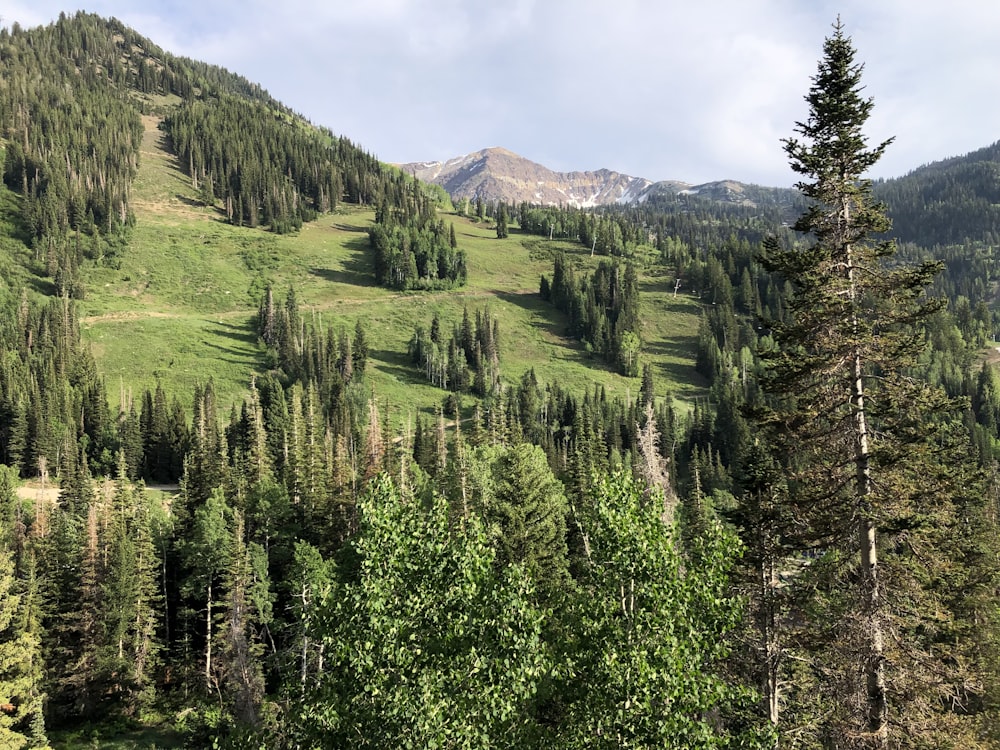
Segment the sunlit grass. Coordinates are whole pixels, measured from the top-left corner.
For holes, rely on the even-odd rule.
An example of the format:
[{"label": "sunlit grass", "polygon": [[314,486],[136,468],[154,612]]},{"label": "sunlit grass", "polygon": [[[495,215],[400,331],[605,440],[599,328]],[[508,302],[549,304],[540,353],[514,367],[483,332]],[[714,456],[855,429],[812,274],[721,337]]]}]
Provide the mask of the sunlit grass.
[{"label": "sunlit grass", "polygon": [[[492,226],[453,215],[441,216],[455,225],[458,244],[468,255],[469,278],[465,287],[449,291],[400,293],[375,286],[366,233],[375,215],[369,210],[344,205],[291,235],[278,236],[261,229],[237,228],[224,222],[218,209],[202,206],[172,156],[165,151],[158,131],[148,129],[135,194],[137,225],[117,268],[88,266],[86,272],[87,299],[81,304],[84,337],[91,344],[114,404],[121,392],[137,395],[158,382],[188,405],[195,385],[212,379],[224,405],[242,399],[252,374],[261,370],[263,361],[252,324],[265,284],[271,282],[280,300],[293,288],[305,317],[317,325],[350,331],[360,319],[370,340],[369,381],[378,398],[389,403],[399,419],[418,410],[432,410],[447,394],[426,384],[407,360],[406,348],[416,326],[428,326],[436,311],[447,330],[461,321],[463,309],[488,309],[499,320],[503,379],[512,385],[531,367],[540,381],[579,391],[601,385],[611,396],[637,392],[639,381],[618,375],[565,335],[564,317],[538,296],[540,275],[551,275],[553,253],[561,249],[584,271],[599,261],[577,244],[513,233],[499,241]],[[659,392],[686,398],[701,392],[702,384],[692,368],[699,310],[696,303],[656,277],[643,277],[642,313],[646,360],[653,364]]]}]

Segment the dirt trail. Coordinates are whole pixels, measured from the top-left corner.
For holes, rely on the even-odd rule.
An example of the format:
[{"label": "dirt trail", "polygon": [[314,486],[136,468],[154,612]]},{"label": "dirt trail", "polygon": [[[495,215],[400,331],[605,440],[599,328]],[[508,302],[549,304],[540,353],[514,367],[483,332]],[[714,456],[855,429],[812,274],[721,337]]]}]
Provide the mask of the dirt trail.
[{"label": "dirt trail", "polygon": [[142,310],[118,311],[83,317],[80,322],[84,325],[91,325],[96,323],[117,322],[129,322],[138,320],[154,318],[161,319],[182,319],[215,320],[238,318],[246,318],[254,314],[254,311],[249,309],[243,310],[233,310],[214,312],[177,313],[154,310]]},{"label": "dirt trail", "polygon": [[[36,480],[17,487],[16,494],[20,499],[35,501],[57,502],[61,491],[57,481],[50,481],[43,484]],[[150,484],[145,486],[145,489],[170,493],[178,492],[180,488],[178,484]],[[95,481],[95,490],[100,490],[103,485],[113,486],[111,480]]]}]

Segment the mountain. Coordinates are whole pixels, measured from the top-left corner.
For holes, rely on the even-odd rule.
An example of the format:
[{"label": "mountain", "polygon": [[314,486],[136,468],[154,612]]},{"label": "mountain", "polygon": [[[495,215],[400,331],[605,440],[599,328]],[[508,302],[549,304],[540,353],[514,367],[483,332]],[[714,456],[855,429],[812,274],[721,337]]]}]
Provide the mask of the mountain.
[{"label": "mountain", "polygon": [[894,224],[893,233],[899,240],[919,244],[925,247],[942,246],[980,242],[995,246],[1000,240],[1000,141],[967,154],[922,166],[901,177],[875,183],[875,194],[888,205]]},{"label": "mountain", "polygon": [[652,184],[649,180],[629,176],[605,169],[594,171],[556,172],[505,149],[493,147],[442,162],[422,162],[399,165],[403,170],[421,180],[442,185],[454,199],[466,198],[492,201],[501,200],[511,203],[525,202],[549,205],[567,204],[577,207],[589,207],[614,203],[627,203],[638,198]]},{"label": "mountain", "polygon": [[566,205],[581,208],[615,204],[624,205],[643,203],[652,197],[690,195],[730,204],[752,206],[784,197],[793,191],[749,185],[731,180],[719,181],[695,185],[675,180],[653,182],[646,178],[629,176],[610,170],[557,172],[503,148],[493,147],[441,162],[414,162],[397,166],[421,180],[442,186],[455,200],[463,198],[548,205]]}]

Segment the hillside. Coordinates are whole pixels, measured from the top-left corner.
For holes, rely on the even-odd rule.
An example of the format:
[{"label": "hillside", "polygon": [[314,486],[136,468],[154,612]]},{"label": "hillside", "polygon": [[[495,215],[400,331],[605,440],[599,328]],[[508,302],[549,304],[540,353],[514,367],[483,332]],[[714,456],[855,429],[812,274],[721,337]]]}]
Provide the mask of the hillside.
[{"label": "hillside", "polygon": [[[417,325],[427,326],[436,311],[446,320],[460,320],[463,307],[488,306],[500,321],[505,346],[502,372],[506,381],[515,382],[532,366],[541,380],[587,389],[596,383],[621,396],[638,385],[592,362],[577,343],[563,336],[559,315],[537,297],[538,277],[551,271],[553,250],[569,252],[582,268],[594,263],[580,246],[513,233],[507,240],[497,240],[494,228],[453,216],[460,245],[468,249],[470,274],[466,287],[455,291],[400,293],[375,287],[366,231],[375,217],[371,209],[349,205],[306,225],[296,235],[276,235],[257,229],[233,227],[219,221],[219,211],[199,206],[191,183],[182,176],[155,117],[146,117],[142,157],[133,195],[137,226],[119,269],[88,267],[84,273],[89,295],[82,303],[84,338],[92,344],[99,367],[115,390],[120,381],[138,391],[161,382],[172,392],[187,393],[211,374],[226,403],[241,396],[251,376],[264,365],[252,323],[267,280],[282,294],[292,285],[305,309],[325,326],[352,328],[361,319],[372,339],[371,374],[373,388],[399,410],[433,409],[445,393],[426,384],[406,360],[407,343]],[[650,350],[673,353],[655,358],[662,386],[683,398],[697,393],[697,377],[690,368],[697,329],[697,306],[687,297],[672,298],[654,275],[644,282]]]},{"label": "hillside", "polygon": [[992,145],[967,154],[924,165],[901,177],[878,182],[875,186],[876,194],[889,205],[894,221],[894,234],[903,241],[916,243],[927,247],[982,242],[991,245],[1000,244],[1000,141]]}]

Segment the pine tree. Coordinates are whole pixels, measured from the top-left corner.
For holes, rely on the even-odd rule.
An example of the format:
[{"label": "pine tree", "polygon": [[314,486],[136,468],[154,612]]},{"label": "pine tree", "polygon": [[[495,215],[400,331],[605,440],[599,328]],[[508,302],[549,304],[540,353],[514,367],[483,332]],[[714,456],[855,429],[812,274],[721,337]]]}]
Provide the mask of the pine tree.
[{"label": "pine tree", "polygon": [[470,458],[469,480],[476,508],[489,530],[498,566],[522,565],[535,582],[541,594],[551,594],[566,583],[568,569],[566,540],[568,508],[562,485],[552,473],[543,451],[537,445],[523,444],[507,446],[485,446],[477,449]]},{"label": "pine tree", "polygon": [[505,239],[509,236],[507,211],[505,205],[501,202],[499,205],[496,218],[496,233],[498,239]]},{"label": "pine tree", "polygon": [[158,621],[157,610],[160,600],[157,584],[158,559],[154,545],[150,502],[144,493],[135,491],[125,474],[123,461],[120,466],[107,531],[107,571],[102,586],[102,652],[99,660],[104,679],[121,702],[121,712],[131,715],[150,703],[154,693],[153,674],[158,659],[159,645],[156,635]]},{"label": "pine tree", "polygon": [[[923,292],[938,267],[933,262],[910,268],[892,260],[896,244],[881,238],[890,226],[884,207],[874,200],[870,181],[861,176],[880,159],[891,140],[869,149],[863,130],[874,103],[862,97],[861,65],[855,62],[855,51],[839,20],[824,45],[824,54],[807,98],[809,116],[784,143],[792,168],[804,178],[797,186],[810,205],[793,227],[808,238],[791,246],[767,240],[761,258],[766,269],[786,279],[792,289],[783,321],[770,321],[775,347],[763,353],[768,368],[764,383],[772,401],[757,426],[768,431],[788,486],[782,501],[792,522],[776,533],[808,556],[797,558],[797,581],[817,592],[805,613],[813,669],[825,674],[819,687],[827,692],[824,718],[810,720],[823,743],[850,737],[856,748],[911,744],[918,725],[910,716],[927,696],[918,696],[902,663],[921,645],[917,627],[908,630],[892,618],[904,600],[926,599],[933,585],[917,580],[935,573],[899,563],[909,545],[918,544],[929,502],[944,510],[949,504],[943,480],[930,499],[925,481],[941,476],[940,460],[928,446],[942,439],[942,430],[954,408],[941,391],[925,386],[911,371],[923,346],[923,322],[939,306]],[[946,511],[940,511],[936,524],[951,525]],[[887,586],[884,570],[894,576]]]}]

